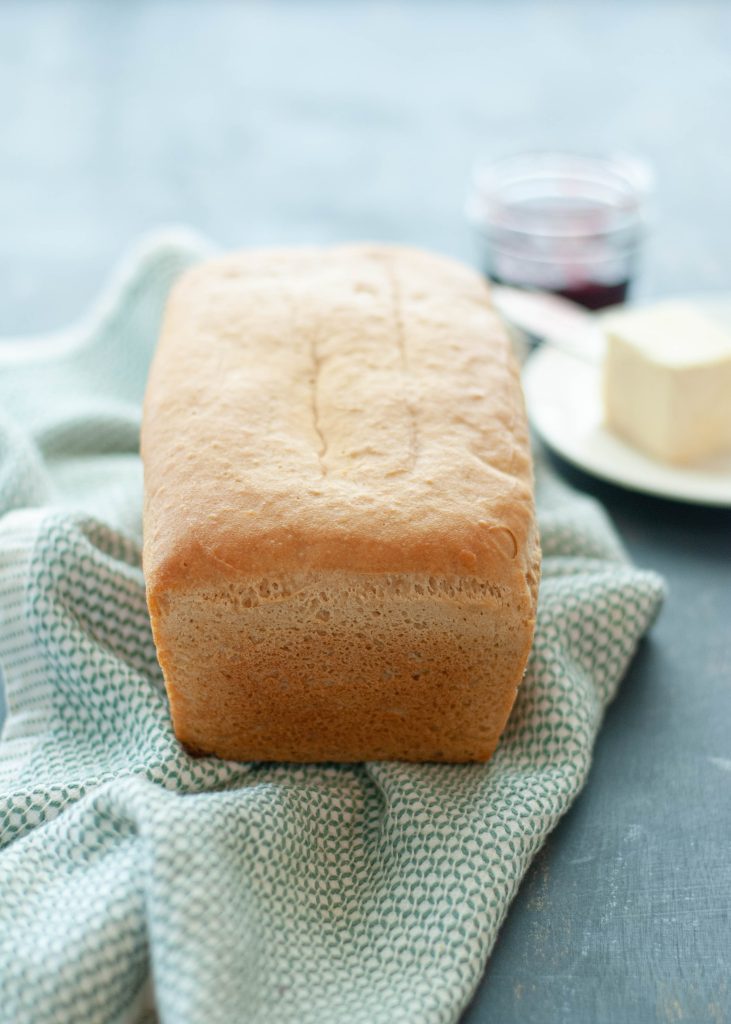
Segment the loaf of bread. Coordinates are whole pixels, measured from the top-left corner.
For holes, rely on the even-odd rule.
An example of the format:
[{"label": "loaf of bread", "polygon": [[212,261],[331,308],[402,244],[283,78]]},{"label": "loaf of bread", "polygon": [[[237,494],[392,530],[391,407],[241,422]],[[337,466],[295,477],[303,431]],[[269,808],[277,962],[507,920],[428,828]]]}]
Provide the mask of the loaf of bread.
[{"label": "loaf of bread", "polygon": [[531,460],[520,384],[505,332],[490,303],[488,287],[478,274],[447,259],[407,248],[355,244],[331,249],[274,250],[224,256],[198,266],[181,278],[170,298],[146,393],[141,441],[145,472],[144,570],[153,631],[177,736],[190,750],[238,760],[337,761],[375,760],[482,761],[491,757],[506,722],[529,655],[534,628],[540,557],[534,510]]}]

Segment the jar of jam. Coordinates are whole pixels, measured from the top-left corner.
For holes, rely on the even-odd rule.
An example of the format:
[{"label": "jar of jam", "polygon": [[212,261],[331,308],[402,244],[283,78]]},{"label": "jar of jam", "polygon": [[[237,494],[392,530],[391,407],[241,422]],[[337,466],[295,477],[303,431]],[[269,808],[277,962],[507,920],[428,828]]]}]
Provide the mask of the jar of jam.
[{"label": "jar of jam", "polygon": [[643,162],[620,157],[606,158],[554,152],[536,152],[487,162],[477,165],[467,212],[476,229],[481,246],[483,266],[488,277],[497,283],[557,293],[592,310],[624,302],[637,267],[638,253],[645,234],[645,209],[651,181],[650,171]]}]

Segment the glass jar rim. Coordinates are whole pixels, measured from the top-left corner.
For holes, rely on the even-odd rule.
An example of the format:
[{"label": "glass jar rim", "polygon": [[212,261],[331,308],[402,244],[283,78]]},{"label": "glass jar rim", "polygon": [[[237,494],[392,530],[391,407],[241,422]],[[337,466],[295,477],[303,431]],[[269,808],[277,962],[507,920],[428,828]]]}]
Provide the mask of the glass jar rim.
[{"label": "glass jar rim", "polygon": [[641,244],[638,240],[619,248],[614,246],[611,254],[582,253],[580,257],[575,254],[541,254],[520,252],[496,245],[491,246],[491,253],[505,257],[519,260],[521,264],[576,267],[616,263],[619,260],[626,260],[634,258],[641,249]]},{"label": "glass jar rim", "polygon": [[[645,204],[651,190],[653,177],[650,166],[642,159],[620,155],[605,156],[558,150],[527,151],[478,162],[473,170],[472,187],[467,206],[468,218],[480,229],[490,235],[495,233],[562,238],[612,238],[623,233],[637,237],[646,223]],[[566,183],[580,187],[573,194],[588,200],[596,203],[596,214],[585,226],[578,225],[576,211],[556,209],[550,225],[545,222],[551,219],[544,211],[542,223],[530,222],[531,212],[510,201],[509,190],[542,183],[545,196],[568,197],[572,193],[566,190]]]}]

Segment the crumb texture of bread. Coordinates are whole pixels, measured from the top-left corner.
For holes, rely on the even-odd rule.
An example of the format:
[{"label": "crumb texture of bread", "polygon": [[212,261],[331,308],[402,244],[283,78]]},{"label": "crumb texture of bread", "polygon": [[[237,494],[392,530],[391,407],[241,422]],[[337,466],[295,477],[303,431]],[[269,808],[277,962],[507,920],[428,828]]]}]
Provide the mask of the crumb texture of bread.
[{"label": "crumb texture of bread", "polygon": [[192,750],[240,760],[354,761],[379,759],[477,761],[489,759],[503,730],[527,661],[533,635],[540,562],[527,428],[518,374],[505,333],[480,275],[446,258],[403,247],[356,245],[331,248],[252,251],[213,259],[186,273],[171,294],[147,388],[142,429],[145,493],[143,564],[153,631],[178,737]]}]

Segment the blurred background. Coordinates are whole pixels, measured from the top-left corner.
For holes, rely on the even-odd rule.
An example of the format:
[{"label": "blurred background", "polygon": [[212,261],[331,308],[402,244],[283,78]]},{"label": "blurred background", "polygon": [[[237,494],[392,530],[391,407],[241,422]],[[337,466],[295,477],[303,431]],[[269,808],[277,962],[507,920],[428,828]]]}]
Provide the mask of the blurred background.
[{"label": "blurred background", "polygon": [[646,295],[727,287],[731,262],[731,230],[718,211],[731,179],[731,5],[720,0],[452,0],[444,2],[164,0],[4,0],[0,9],[0,336],[63,325],[82,311],[122,249],[145,230],[162,223],[185,222],[225,247],[362,238],[408,241],[473,261],[478,257],[463,209],[474,160],[546,145],[592,152],[625,151],[649,159],[656,173],[654,225],[636,290]]}]

